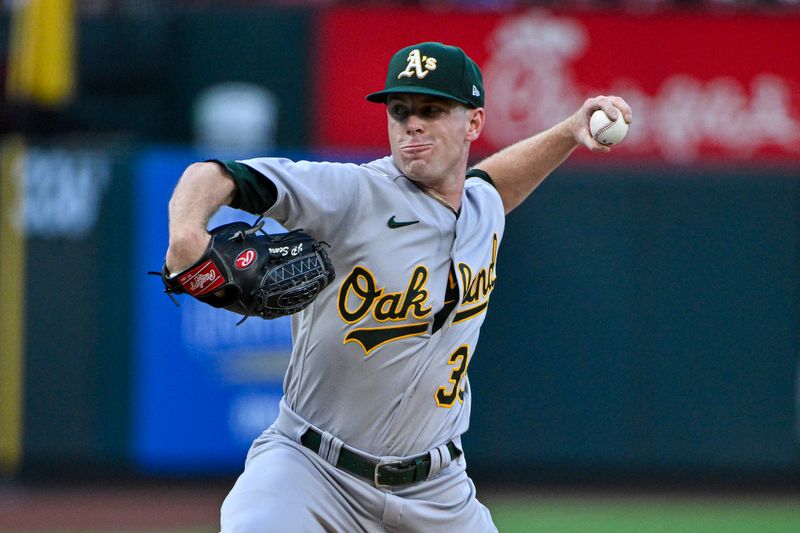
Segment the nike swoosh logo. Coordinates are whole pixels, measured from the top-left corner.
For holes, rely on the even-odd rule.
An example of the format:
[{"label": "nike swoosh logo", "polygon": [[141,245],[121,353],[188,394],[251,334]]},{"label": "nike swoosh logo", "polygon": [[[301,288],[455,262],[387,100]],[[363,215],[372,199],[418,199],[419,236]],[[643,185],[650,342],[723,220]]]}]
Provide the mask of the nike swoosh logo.
[{"label": "nike swoosh logo", "polygon": [[395,216],[392,216],[388,221],[388,227],[392,229],[399,228],[419,223],[419,220],[409,221],[404,221],[400,222],[395,220]]}]

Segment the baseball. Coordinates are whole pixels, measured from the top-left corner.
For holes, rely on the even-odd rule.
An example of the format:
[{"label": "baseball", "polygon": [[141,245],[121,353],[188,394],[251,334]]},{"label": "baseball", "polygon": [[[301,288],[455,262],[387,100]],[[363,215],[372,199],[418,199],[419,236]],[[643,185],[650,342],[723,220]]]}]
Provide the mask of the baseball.
[{"label": "baseball", "polygon": [[592,113],[590,120],[590,131],[594,139],[600,143],[609,146],[617,144],[623,141],[627,134],[629,127],[625,121],[620,110],[617,121],[612,121],[603,110],[599,109]]}]

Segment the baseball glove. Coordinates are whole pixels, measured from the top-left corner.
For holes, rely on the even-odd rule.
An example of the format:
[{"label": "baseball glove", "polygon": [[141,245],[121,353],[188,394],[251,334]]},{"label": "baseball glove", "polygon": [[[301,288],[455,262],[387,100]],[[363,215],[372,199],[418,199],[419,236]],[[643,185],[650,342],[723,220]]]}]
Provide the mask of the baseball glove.
[{"label": "baseball glove", "polygon": [[171,275],[165,264],[160,273],[167,294],[177,303],[173,294],[187,293],[198,300],[214,307],[226,309],[245,317],[256,316],[267,319],[293,314],[307,307],[335,277],[334,268],[323,244],[300,230],[270,236],[262,230],[263,222],[253,226],[243,222],[233,222],[210,230],[211,241],[203,256],[194,264],[178,274]]}]

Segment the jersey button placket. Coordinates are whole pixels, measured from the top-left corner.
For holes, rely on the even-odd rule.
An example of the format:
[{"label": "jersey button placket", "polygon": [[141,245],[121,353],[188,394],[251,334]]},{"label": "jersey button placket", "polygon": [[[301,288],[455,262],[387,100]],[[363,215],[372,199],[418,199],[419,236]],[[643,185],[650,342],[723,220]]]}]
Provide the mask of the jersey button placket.
[{"label": "jersey button placket", "polygon": [[457,300],[454,308],[448,317],[444,327],[450,327],[455,317],[459,305],[463,298],[463,289],[460,278],[456,260],[456,254],[458,242],[458,233],[454,230],[453,244],[452,244],[450,252],[451,267],[454,274],[454,278],[457,288]]}]

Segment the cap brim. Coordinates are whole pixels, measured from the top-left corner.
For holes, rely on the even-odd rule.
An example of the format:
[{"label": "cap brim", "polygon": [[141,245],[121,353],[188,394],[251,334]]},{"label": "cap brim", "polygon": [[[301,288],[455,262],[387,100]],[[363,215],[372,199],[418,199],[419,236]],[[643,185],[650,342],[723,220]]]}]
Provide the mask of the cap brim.
[{"label": "cap brim", "polygon": [[425,87],[411,86],[404,86],[402,87],[397,87],[369,94],[365,97],[368,101],[376,103],[385,103],[390,95],[397,94],[421,94],[435,96],[456,101],[468,105],[474,105],[466,100],[441,91]]}]

